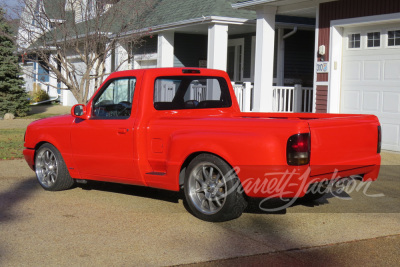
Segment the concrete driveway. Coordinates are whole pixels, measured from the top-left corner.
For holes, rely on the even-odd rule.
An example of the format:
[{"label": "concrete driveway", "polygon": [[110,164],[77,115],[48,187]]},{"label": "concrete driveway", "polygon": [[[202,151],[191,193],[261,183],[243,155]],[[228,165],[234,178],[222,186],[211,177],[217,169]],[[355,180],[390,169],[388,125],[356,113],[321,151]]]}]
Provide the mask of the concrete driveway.
[{"label": "concrete driveway", "polygon": [[[0,161],[0,266],[96,266],[176,265],[207,262],[207,266],[249,265],[258,266],[268,262],[272,265],[336,266],[340,264],[350,266],[356,263],[363,265],[397,265],[400,261],[399,248],[400,238],[400,154],[383,153],[383,162],[391,165],[383,166],[379,180],[373,183],[367,190],[350,193],[351,200],[343,200],[330,195],[314,202],[298,202],[283,211],[272,213],[260,211],[256,202],[252,202],[249,208],[239,219],[222,223],[206,223],[195,218],[185,210],[180,194],[176,193],[139,187],[100,183],[93,183],[89,186],[61,192],[46,192],[38,184],[34,174],[23,160]],[[347,193],[342,193],[341,197],[349,197]],[[385,194],[380,197],[370,197],[378,194]]]}]

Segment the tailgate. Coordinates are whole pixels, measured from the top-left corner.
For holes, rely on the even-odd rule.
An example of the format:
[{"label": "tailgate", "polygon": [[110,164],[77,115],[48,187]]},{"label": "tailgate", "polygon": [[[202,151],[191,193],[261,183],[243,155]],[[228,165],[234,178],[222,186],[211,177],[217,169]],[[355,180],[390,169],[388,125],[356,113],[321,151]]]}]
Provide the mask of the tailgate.
[{"label": "tailgate", "polygon": [[317,119],[308,121],[310,127],[311,137],[311,158],[310,162],[311,168],[311,176],[319,175],[339,171],[350,170],[367,166],[380,165],[380,156],[378,152],[378,130],[379,122],[376,116],[370,115],[348,115],[344,116],[341,114],[339,118],[334,115],[330,118]]}]

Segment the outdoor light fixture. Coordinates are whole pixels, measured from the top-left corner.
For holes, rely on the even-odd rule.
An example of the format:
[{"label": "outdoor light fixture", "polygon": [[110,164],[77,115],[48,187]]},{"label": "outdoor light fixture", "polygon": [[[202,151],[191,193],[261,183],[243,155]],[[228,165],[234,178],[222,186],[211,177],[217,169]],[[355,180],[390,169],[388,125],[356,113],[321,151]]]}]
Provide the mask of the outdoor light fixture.
[{"label": "outdoor light fixture", "polygon": [[326,48],[325,45],[320,45],[322,46],[319,46],[318,52],[321,57],[321,61],[324,61],[324,56],[326,52]]}]

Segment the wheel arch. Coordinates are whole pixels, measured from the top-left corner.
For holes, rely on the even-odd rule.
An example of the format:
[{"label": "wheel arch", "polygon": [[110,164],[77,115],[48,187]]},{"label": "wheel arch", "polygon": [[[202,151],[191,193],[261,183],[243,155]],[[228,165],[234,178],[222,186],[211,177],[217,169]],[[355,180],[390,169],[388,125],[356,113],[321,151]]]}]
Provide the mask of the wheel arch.
[{"label": "wheel arch", "polygon": [[[45,144],[49,144],[56,148],[57,149],[66,165],[69,166],[71,162],[71,158],[64,154],[62,149],[60,149],[59,145],[54,142],[51,141],[46,139],[43,139],[37,143],[36,144],[34,147],[34,152],[35,150],[33,161],[33,168],[35,171],[35,166],[36,154],[38,150],[41,146]],[[81,178],[80,177],[77,173],[73,171],[75,169],[69,169],[68,167],[68,172],[70,173],[71,177],[77,178]]]},{"label": "wheel arch", "polygon": [[181,188],[184,184],[185,177],[186,173],[186,170],[192,160],[198,156],[202,154],[207,154],[215,156],[226,162],[230,167],[230,168],[234,168],[232,166],[227,159],[218,154],[207,151],[196,151],[198,152],[193,152],[186,157],[186,158],[181,165],[180,171],[179,174],[179,185]]},{"label": "wheel arch", "polygon": [[49,144],[53,145],[58,151],[59,149],[55,146],[54,146],[55,145],[47,141],[41,141],[37,143],[34,147],[34,151],[35,151],[33,159],[33,168],[36,172],[35,160],[36,162],[36,154],[38,150],[41,146],[45,144]]}]

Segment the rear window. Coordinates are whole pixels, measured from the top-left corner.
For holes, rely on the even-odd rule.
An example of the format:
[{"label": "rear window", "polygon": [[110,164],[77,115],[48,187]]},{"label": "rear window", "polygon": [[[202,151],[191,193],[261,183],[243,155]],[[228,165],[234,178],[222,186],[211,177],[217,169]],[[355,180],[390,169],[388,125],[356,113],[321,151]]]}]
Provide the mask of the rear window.
[{"label": "rear window", "polygon": [[160,110],[194,109],[219,108],[224,108],[231,107],[232,103],[229,92],[228,86],[224,78],[216,77],[186,76],[178,76],[174,77],[160,77],[155,80],[154,91],[154,100],[153,100],[155,109]]}]

